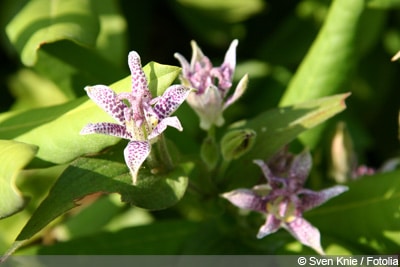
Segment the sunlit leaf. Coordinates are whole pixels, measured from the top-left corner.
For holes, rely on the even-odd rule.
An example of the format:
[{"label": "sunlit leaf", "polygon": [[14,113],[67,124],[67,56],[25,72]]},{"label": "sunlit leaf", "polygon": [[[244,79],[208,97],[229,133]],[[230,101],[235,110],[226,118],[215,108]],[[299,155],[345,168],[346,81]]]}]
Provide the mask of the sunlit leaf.
[{"label": "sunlit leaf", "polygon": [[[84,97],[64,104],[52,107],[31,110],[3,117],[3,121],[0,121],[0,138],[13,138],[19,141],[34,144],[40,147],[37,157],[45,161],[56,163],[65,163],[70,161],[83,154],[97,152],[106,147],[117,143],[119,139],[113,137],[102,135],[90,135],[82,136],[79,133],[83,126],[90,122],[99,122],[108,121],[115,122],[111,117],[91,101]],[[162,93],[176,78],[181,68],[151,62],[143,68],[149,80],[149,85],[152,92]],[[131,87],[131,77],[129,76],[109,86],[117,92],[129,91]]]},{"label": "sunlit leaf", "polygon": [[0,140],[0,159],[1,163],[0,174],[0,219],[11,215],[23,208],[24,203],[24,199],[15,184],[15,180],[18,173],[34,156],[37,151],[36,147],[31,145],[9,140]]},{"label": "sunlit leaf", "polygon": [[[356,48],[356,35],[358,27],[358,22],[364,7],[364,0],[358,0],[350,1],[344,0],[334,0],[325,22],[317,37],[290,83],[281,101],[280,105],[285,106],[324,96],[328,96],[340,90],[343,83],[347,78],[350,71],[357,60],[355,48]],[[352,12],[344,12],[350,10]]]},{"label": "sunlit leaf", "polygon": [[79,200],[88,195],[99,192],[107,194],[112,193],[117,193],[121,195],[121,200],[129,204],[152,210],[165,209],[177,203],[182,198],[187,186],[188,179],[184,170],[180,167],[175,168],[174,170],[165,174],[158,175],[151,173],[149,169],[144,169],[139,172],[138,184],[133,186],[131,177],[128,169],[124,163],[101,159],[89,158],[77,158],[65,171],[59,178],[44,201],[41,204],[18,236],[16,240],[22,240],[30,238],[57,217],[79,204]]},{"label": "sunlit leaf", "polygon": [[[291,81],[280,102],[281,107],[337,93],[347,89],[343,87],[358,60],[357,41],[360,19],[364,9],[364,0],[356,0],[352,1],[342,0],[336,0],[332,2],[330,9],[323,26],[307,54],[303,60]],[[321,135],[321,128],[317,128],[317,130],[311,131],[302,136],[301,139],[307,146],[312,147],[316,144]]]},{"label": "sunlit leaf", "polygon": [[26,65],[31,66],[35,64],[37,56],[37,50],[44,44],[54,42],[60,40],[67,39],[85,46],[95,46],[96,40],[99,30],[99,22],[96,16],[91,10],[90,1],[86,0],[71,0],[67,1],[57,0],[33,0],[28,2],[12,21],[7,25],[6,30],[9,38],[21,55],[22,62]]}]

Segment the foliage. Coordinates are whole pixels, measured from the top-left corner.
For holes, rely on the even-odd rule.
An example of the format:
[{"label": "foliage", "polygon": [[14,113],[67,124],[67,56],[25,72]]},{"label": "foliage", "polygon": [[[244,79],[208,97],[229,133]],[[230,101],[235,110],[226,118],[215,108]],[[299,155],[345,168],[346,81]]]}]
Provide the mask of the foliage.
[{"label": "foliage", "polygon": [[[356,0],[238,1],[203,1],[187,0],[134,2],[121,0],[96,1],[92,0],[7,0],[0,3],[0,22],[3,29],[0,44],[1,67],[0,132],[0,253],[41,254],[278,254],[315,253],[282,230],[257,240],[257,231],[265,219],[262,214],[252,212],[242,213],[220,195],[238,188],[251,188],[262,180],[260,169],[252,163],[254,159],[268,160],[286,146],[296,153],[307,147],[313,156],[313,167],[307,182],[308,189],[320,190],[341,182],[350,187],[348,191],[303,216],[321,232],[322,246],[327,254],[391,254],[400,250],[399,210],[400,206],[400,172],[396,170],[399,154],[399,98],[398,82],[399,64],[389,60],[400,48],[399,0]],[[224,112],[225,125],[203,130],[195,113],[186,102],[174,113],[181,122],[184,131],[166,130],[163,141],[174,163],[172,169],[159,172],[148,162],[139,170],[138,183],[134,185],[122,153],[128,141],[104,135],[80,135],[81,130],[88,122],[115,122],[85,95],[84,86],[99,84],[109,85],[116,93],[128,92],[132,85],[126,58],[130,50],[140,53],[152,97],[161,96],[168,86],[180,82],[181,69],[174,53],[190,58],[190,41],[194,39],[213,63],[222,63],[225,50],[234,39],[238,39],[236,68],[233,79],[234,87],[246,73],[249,79],[246,93]],[[339,136],[337,125],[346,125],[346,141],[335,143]],[[335,181],[332,172],[347,174],[345,181]],[[370,166],[374,171],[362,172],[364,166]]]}]

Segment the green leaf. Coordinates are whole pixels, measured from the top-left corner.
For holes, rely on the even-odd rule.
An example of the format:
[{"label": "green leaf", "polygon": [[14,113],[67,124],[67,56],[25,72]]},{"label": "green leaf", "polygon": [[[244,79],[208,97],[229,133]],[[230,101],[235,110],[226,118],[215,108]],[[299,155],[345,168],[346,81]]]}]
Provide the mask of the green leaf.
[{"label": "green leaf", "polygon": [[[97,106],[90,100],[85,101],[85,97],[60,105],[52,107],[36,109],[0,117],[0,138],[8,139],[11,138],[23,142],[36,145],[40,147],[37,157],[42,160],[54,163],[66,163],[84,154],[97,152],[109,146],[116,144],[120,139],[104,135],[89,135],[83,136],[79,134],[80,130],[88,123],[93,122],[101,122],[106,121],[115,122],[109,115]],[[159,63],[151,62],[143,68],[149,81],[149,86],[152,92],[162,93],[176,78],[181,68],[158,64]],[[129,76],[109,86],[117,92],[129,91],[131,87],[131,77]]]},{"label": "green leaf", "polygon": [[322,206],[305,214],[306,216],[321,232],[322,237],[325,235],[333,236],[343,242],[353,246],[358,246],[361,251],[369,251],[370,254],[396,254],[400,248],[400,233],[399,222],[400,200],[400,170],[391,172],[362,177],[358,180],[348,184],[350,190],[331,200]]},{"label": "green leaf", "polygon": [[0,160],[2,164],[0,171],[0,219],[7,217],[19,211],[24,206],[24,199],[16,187],[15,180],[18,173],[34,156],[37,151],[37,148],[31,145],[9,140],[0,140]]},{"label": "green leaf", "polygon": [[357,60],[356,47],[356,36],[358,28],[358,23],[364,7],[364,0],[355,0],[351,1],[345,0],[334,0],[325,22],[316,39],[313,44],[289,85],[289,86],[281,100],[280,105],[285,106],[333,94],[340,90]]},{"label": "green leaf", "polygon": [[185,244],[190,242],[198,231],[199,223],[195,223],[187,221],[180,220],[178,221],[163,221],[157,222],[147,225],[127,228],[113,233],[109,232],[105,232],[94,235],[72,240],[68,242],[61,243],[51,246],[41,247],[38,253],[46,255],[72,254],[77,255],[153,255],[173,255],[179,254],[185,248]]},{"label": "green leaf", "polygon": [[240,158],[241,164],[234,164],[227,176],[230,177],[235,177],[235,180],[241,182],[255,182],[250,179],[243,179],[243,177],[253,177],[258,180],[256,173],[257,170],[251,162],[255,159],[268,159],[281,148],[296,138],[299,134],[316,126],[330,118],[346,108],[344,101],[349,95],[348,93],[313,100],[283,108],[279,108],[267,111],[248,121],[233,127],[233,132],[236,129],[253,129],[256,133],[255,142],[251,150]]},{"label": "green leaf", "polygon": [[128,169],[124,163],[116,162],[104,159],[86,158],[77,158],[65,171],[56,182],[46,198],[41,204],[32,216],[17,238],[17,240],[24,240],[30,238],[54,219],[77,205],[77,202],[85,196],[98,192],[107,193],[117,193],[121,195],[121,200],[127,203],[147,209],[154,210],[165,209],[177,203],[183,196],[188,183],[188,179],[183,168],[188,168],[188,166],[177,167],[169,173],[157,175],[151,173],[149,169],[142,169],[139,173],[138,184],[134,186]]},{"label": "green leaf", "polygon": [[[359,58],[359,53],[357,44],[360,25],[361,16],[364,10],[365,0],[334,0],[332,3],[324,24],[317,37],[292,79],[280,102],[281,107],[329,95],[343,91],[346,83]],[[321,137],[323,128],[318,126],[317,128],[304,134],[300,138],[308,147],[313,148]]]},{"label": "green leaf", "polygon": [[162,65],[155,62],[150,62],[144,66],[143,69],[146,75],[149,84],[149,88],[153,97],[159,96],[163,94],[166,89],[171,85],[178,76],[180,74],[181,68],[179,67],[168,65]]},{"label": "green leaf", "polygon": [[33,0],[28,2],[6,27],[6,31],[9,38],[21,55],[22,61],[25,65],[30,66],[35,64],[37,57],[37,50],[44,44],[53,42],[65,39],[70,40],[84,46],[95,46],[96,40],[99,30],[99,22],[96,16],[91,9],[91,5],[89,0],[72,0],[68,1],[58,0]]}]

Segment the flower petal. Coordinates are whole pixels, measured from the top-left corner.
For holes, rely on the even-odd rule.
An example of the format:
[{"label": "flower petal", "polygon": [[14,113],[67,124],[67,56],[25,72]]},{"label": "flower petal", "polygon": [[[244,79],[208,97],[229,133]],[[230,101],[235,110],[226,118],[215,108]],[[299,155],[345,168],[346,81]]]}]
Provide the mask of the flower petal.
[{"label": "flower petal", "polygon": [[110,115],[118,122],[123,125],[125,121],[124,116],[124,110],[127,106],[118,98],[117,94],[108,87],[104,85],[97,85],[93,86],[88,86],[84,88],[90,98],[100,107]]},{"label": "flower petal", "polygon": [[348,190],[347,186],[338,185],[318,192],[306,189],[302,189],[297,193],[301,195],[301,206],[299,207],[302,211],[306,211],[321,205],[330,199]]},{"label": "flower petal", "polygon": [[222,104],[223,100],[217,87],[212,85],[206,89],[204,93],[198,94],[193,92],[188,96],[187,101],[189,104],[200,118],[200,127],[205,130],[208,130],[213,124],[219,126],[223,125],[224,121],[222,114]]},{"label": "flower petal", "polygon": [[166,89],[166,90],[154,106],[153,109],[159,120],[163,120],[164,118],[168,117],[182,104],[189,94],[191,90],[190,88],[180,85],[173,85]]},{"label": "flower petal", "polygon": [[288,178],[291,179],[295,179],[299,181],[299,183],[304,184],[304,183],[308,177],[309,174],[312,166],[312,160],[310,152],[306,150],[301,153],[297,155],[294,157],[289,170],[288,174]]},{"label": "flower petal", "polygon": [[146,77],[143,70],[142,71],[141,61],[140,57],[137,52],[133,51],[131,51],[128,56],[128,64],[131,72],[132,84],[132,93],[134,100],[137,103],[131,103],[132,105],[135,104],[139,105],[140,102],[149,102],[151,99],[151,94],[149,90]]},{"label": "flower petal", "polygon": [[191,41],[192,52],[192,56],[190,64],[190,69],[193,70],[196,63],[201,61],[205,56],[201,49],[200,48],[194,40]]},{"label": "flower petal", "polygon": [[245,74],[239,82],[237,86],[233,95],[228,98],[224,104],[223,109],[224,110],[239,99],[244,93],[247,87],[248,81],[248,74]]},{"label": "flower petal", "polygon": [[[236,49],[238,45],[238,40],[236,39],[231,42],[230,46],[225,55],[224,61],[222,65],[221,64],[221,68],[227,68],[231,71],[231,77],[236,66]],[[228,78],[231,80],[232,78],[233,77]]]},{"label": "flower petal", "polygon": [[257,238],[260,239],[270,234],[275,232],[280,228],[281,224],[281,220],[277,219],[274,215],[270,214],[268,214],[266,218],[266,220],[265,224],[261,226],[257,235]]},{"label": "flower petal", "polygon": [[130,170],[131,175],[133,180],[133,184],[135,185],[137,181],[137,177],[138,171],[140,167],[143,163],[150,153],[151,148],[151,144],[147,141],[130,141],[124,151],[124,153],[125,161]]},{"label": "flower petal", "polygon": [[85,126],[81,131],[80,134],[84,135],[89,134],[95,134],[93,133],[109,135],[113,136],[130,140],[132,137],[126,130],[125,126],[119,125],[119,124],[103,122],[104,123],[90,123]]},{"label": "flower petal", "polygon": [[273,180],[274,176],[269,168],[266,163],[262,160],[258,160],[253,160],[253,164],[254,163],[260,167],[264,175],[268,182],[268,184],[272,186],[273,182]]},{"label": "flower petal", "polygon": [[229,201],[234,205],[238,207],[243,209],[247,209],[261,212],[265,212],[266,210],[265,204],[261,197],[257,195],[254,191],[247,189],[238,189],[222,194],[222,197],[226,198]]},{"label": "flower petal", "polygon": [[148,137],[148,139],[152,139],[156,137],[162,133],[167,127],[168,126],[174,127],[180,131],[184,130],[183,129],[179,120],[176,116],[172,117],[168,117],[160,121],[156,126]]},{"label": "flower petal", "polygon": [[180,64],[182,67],[182,75],[184,79],[188,79],[189,76],[191,71],[189,63],[186,59],[185,57],[184,57],[180,54],[179,53],[175,53],[174,56],[180,63]]},{"label": "flower petal", "polygon": [[325,254],[321,246],[320,241],[320,233],[318,229],[313,226],[307,221],[304,218],[300,217],[296,217],[294,220],[289,223],[285,223],[285,228],[301,243],[312,248],[317,252],[322,255],[324,255]]}]

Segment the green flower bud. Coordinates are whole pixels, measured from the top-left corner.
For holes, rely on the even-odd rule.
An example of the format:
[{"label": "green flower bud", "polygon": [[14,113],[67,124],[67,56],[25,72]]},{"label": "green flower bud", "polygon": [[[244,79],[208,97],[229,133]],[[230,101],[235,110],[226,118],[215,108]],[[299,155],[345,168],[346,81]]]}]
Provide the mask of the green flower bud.
[{"label": "green flower bud", "polygon": [[241,129],[239,130],[234,130],[229,132],[222,137],[221,144],[221,152],[225,160],[230,161],[230,160],[239,158],[250,150],[254,144],[256,136],[256,132],[251,129]]}]

